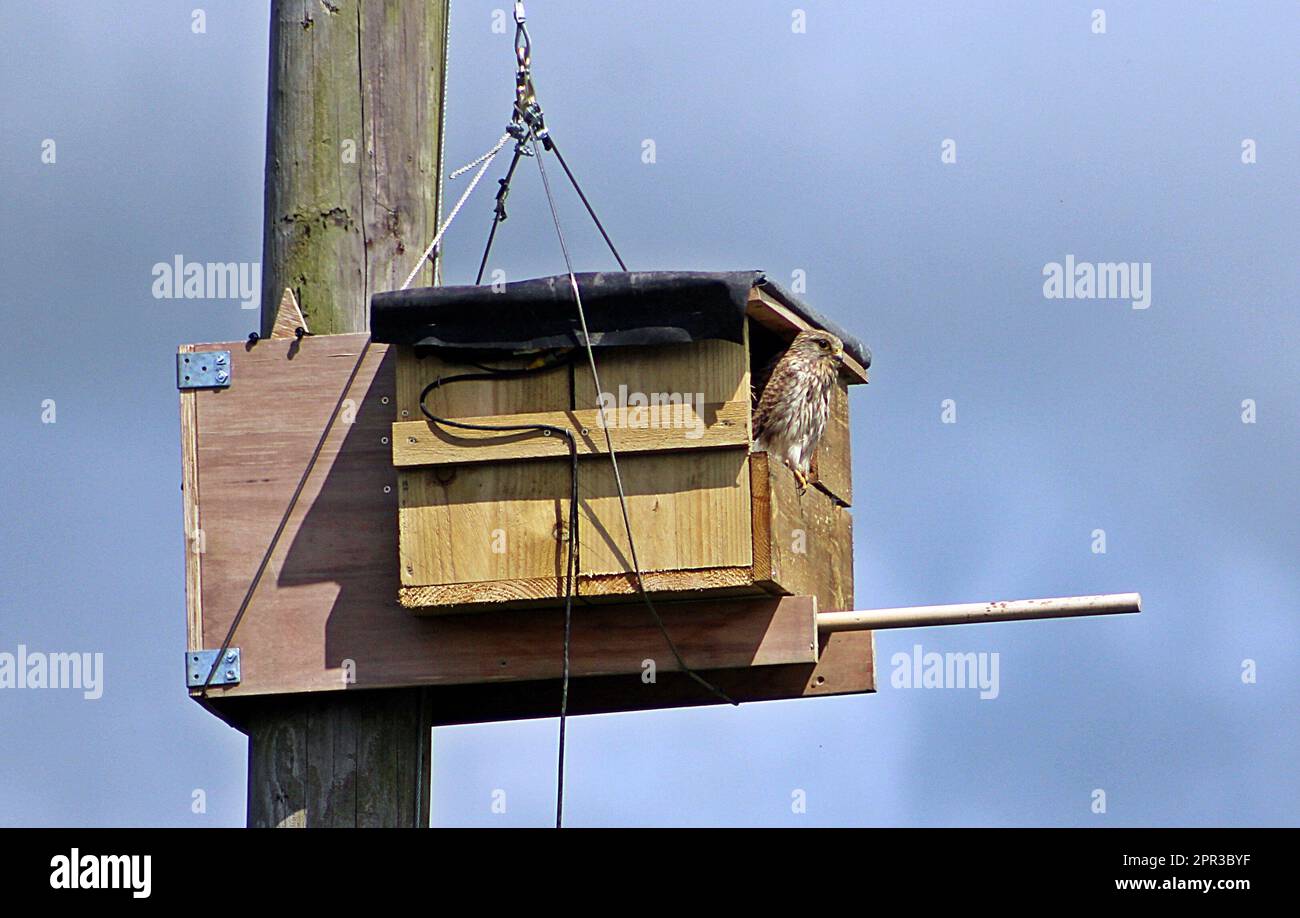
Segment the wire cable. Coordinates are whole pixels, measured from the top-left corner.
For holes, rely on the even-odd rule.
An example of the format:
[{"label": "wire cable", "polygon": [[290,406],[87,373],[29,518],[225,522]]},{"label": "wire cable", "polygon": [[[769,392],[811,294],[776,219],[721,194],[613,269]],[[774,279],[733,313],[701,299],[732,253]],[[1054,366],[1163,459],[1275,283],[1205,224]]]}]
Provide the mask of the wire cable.
[{"label": "wire cable", "polygon": [[468,423],[440,417],[431,412],[427,405],[427,398],[434,390],[456,382],[475,380],[494,380],[523,377],[564,367],[571,363],[576,353],[572,351],[540,366],[516,369],[485,368],[484,372],[462,374],[437,378],[422,390],[419,401],[421,412],[433,423],[459,429],[507,433],[532,431],[547,436],[554,434],[565,438],[569,453],[571,478],[565,583],[561,693],[557,771],[556,828],[562,827],[567,711],[570,675],[570,653],[572,622],[572,607],[576,583],[579,516],[578,448],[575,434],[568,428],[544,424],[517,424],[495,425]]},{"label": "wire cable", "polygon": [[628,269],[601,222],[555,143],[549,133],[543,142],[547,150],[554,153],[561,166],[605,241],[618,264],[625,273]]}]

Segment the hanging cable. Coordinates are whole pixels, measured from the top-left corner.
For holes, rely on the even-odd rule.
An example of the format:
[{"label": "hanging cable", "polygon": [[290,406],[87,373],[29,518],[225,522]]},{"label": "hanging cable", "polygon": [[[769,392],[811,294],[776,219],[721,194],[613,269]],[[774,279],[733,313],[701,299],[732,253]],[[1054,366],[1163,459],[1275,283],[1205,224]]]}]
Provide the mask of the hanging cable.
[{"label": "hanging cable", "polygon": [[564,602],[561,696],[557,772],[556,828],[562,827],[567,708],[570,676],[570,654],[572,619],[572,606],[576,585],[579,515],[578,449],[576,437],[571,429],[547,424],[490,425],[451,420],[431,413],[427,405],[428,395],[441,387],[458,382],[477,380],[498,380],[525,377],[568,366],[576,355],[576,351],[570,350],[547,359],[537,366],[517,369],[499,368],[485,368],[483,372],[462,374],[437,378],[422,390],[419,401],[420,410],[430,422],[450,428],[503,433],[534,432],[546,436],[557,435],[565,438],[570,458],[570,491]]}]

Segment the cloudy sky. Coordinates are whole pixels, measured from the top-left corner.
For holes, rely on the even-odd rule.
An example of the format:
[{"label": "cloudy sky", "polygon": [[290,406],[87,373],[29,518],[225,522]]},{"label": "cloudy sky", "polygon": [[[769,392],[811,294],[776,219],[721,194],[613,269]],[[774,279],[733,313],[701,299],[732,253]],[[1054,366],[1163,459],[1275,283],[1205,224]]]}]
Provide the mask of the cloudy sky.
[{"label": "cloudy sky", "polygon": [[[870,607],[1139,590],[1142,616],[879,633],[878,695],[573,719],[570,728],[567,821],[573,825],[1177,825],[1300,823],[1300,522],[1300,391],[1296,183],[1300,12],[1293,2],[748,3],[531,2],[535,73],[549,123],[633,269],[764,269],[783,283],[804,272],[808,301],[873,347],[872,383],[853,396],[857,606]],[[179,343],[243,339],[257,320],[235,300],[155,300],[151,266],[171,259],[252,262],[260,260],[268,16],[261,0],[208,0],[204,34],[191,32],[193,1],[0,3],[0,468],[0,654],[29,649],[104,653],[104,696],[92,701],[73,691],[0,688],[0,825],[242,825],[247,741],[187,699],[178,669],[185,636],[175,348]],[[546,825],[552,819],[555,721],[437,729],[432,817],[436,825]],[[494,2],[453,2],[446,165],[469,162],[499,137],[513,89],[511,35],[492,31]],[[493,262],[517,278],[562,270],[534,174],[521,172]],[[932,650],[999,654],[999,692],[892,688],[893,657]],[[1066,261],[1150,264],[1149,300],[1045,297],[1044,266]],[[472,202],[447,243],[446,280],[471,283],[492,203],[487,191]],[[605,269],[609,259],[567,203],[579,267]],[[493,790],[508,791],[507,813],[490,811]],[[206,793],[207,812],[190,812],[194,790]],[[807,813],[791,812],[794,791],[806,793]]]}]

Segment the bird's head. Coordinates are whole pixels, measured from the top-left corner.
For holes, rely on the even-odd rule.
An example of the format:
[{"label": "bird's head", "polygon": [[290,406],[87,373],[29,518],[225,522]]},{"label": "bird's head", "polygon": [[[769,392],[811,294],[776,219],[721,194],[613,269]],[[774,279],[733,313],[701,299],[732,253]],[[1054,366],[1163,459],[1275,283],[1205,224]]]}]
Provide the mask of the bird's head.
[{"label": "bird's head", "polygon": [[801,352],[809,359],[828,362],[838,367],[843,361],[845,356],[843,343],[839,337],[827,331],[818,329],[809,329],[799,333],[790,347]]}]

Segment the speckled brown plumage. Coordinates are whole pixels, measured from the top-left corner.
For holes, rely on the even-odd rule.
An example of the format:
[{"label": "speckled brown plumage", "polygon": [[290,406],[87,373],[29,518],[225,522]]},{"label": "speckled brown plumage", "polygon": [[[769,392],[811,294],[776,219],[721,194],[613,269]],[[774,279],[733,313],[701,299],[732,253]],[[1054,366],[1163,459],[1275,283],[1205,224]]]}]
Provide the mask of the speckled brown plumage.
[{"label": "speckled brown plumage", "polygon": [[779,457],[793,472],[801,490],[806,488],[811,459],[824,432],[829,415],[831,393],[844,356],[843,344],[838,337],[828,332],[814,329],[800,332],[775,366],[756,407],[753,418],[754,441],[757,448]]}]

